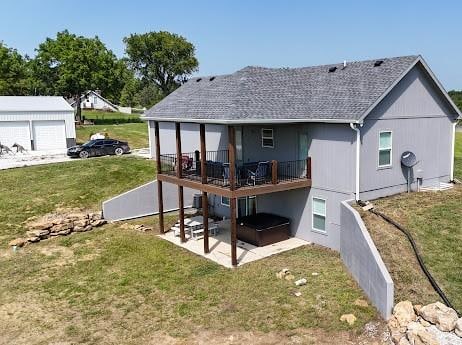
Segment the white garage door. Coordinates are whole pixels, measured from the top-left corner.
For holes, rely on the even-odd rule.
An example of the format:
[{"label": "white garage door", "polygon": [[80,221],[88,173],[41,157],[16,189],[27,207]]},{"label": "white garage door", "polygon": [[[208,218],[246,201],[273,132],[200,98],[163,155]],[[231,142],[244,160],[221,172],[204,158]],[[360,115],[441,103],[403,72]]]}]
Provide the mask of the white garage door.
[{"label": "white garage door", "polygon": [[31,146],[30,131],[29,126],[29,122],[22,121],[8,122],[0,122],[0,143],[7,146],[11,148],[14,143],[18,143],[28,150],[30,150]]},{"label": "white garage door", "polygon": [[65,149],[66,147],[65,121],[33,121],[32,123],[34,136],[33,137],[35,150],[42,150]]}]

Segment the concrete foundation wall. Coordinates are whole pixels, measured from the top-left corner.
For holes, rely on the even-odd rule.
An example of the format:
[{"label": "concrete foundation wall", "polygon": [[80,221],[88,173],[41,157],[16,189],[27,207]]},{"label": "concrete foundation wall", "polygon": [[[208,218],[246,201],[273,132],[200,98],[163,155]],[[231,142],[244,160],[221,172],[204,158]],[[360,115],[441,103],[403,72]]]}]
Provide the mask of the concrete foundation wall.
[{"label": "concrete foundation wall", "polygon": [[342,261],[369,298],[379,311],[383,318],[388,319],[391,315],[394,298],[394,284],[389,273],[358,212],[352,208],[348,202],[345,201],[341,203],[341,219],[342,229],[340,239],[340,252]]},{"label": "concrete foundation wall", "polygon": [[[106,201],[103,202],[102,206],[104,218],[111,221],[130,219],[146,216],[158,214],[157,189],[157,181],[153,181],[126,192]],[[163,183],[164,212],[178,210],[178,197],[177,186],[169,183]],[[192,207],[193,195],[198,192],[188,188],[184,188],[184,203],[185,207]]]}]

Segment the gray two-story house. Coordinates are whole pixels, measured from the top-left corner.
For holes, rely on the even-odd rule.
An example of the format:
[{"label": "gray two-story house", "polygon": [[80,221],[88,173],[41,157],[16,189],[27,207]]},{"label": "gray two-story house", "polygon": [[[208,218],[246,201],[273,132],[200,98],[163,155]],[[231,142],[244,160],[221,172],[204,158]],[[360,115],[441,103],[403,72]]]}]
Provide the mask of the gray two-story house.
[{"label": "gray two-story house", "polygon": [[[419,161],[411,170],[411,187],[436,185],[453,180],[453,165],[455,124],[461,114],[421,56],[400,57],[302,68],[273,68],[247,67],[228,75],[193,78],[146,112],[145,117],[149,123],[152,152],[158,163],[160,214],[162,227],[162,183],[178,184],[181,217],[183,187],[203,191],[203,209],[216,216],[230,218],[233,228],[237,217],[256,212],[270,213],[289,218],[292,235],[339,251],[342,228],[340,214],[341,202],[345,200],[367,200],[406,191],[408,175],[400,160],[403,151],[412,151]],[[232,243],[235,247],[235,230],[231,229]],[[233,264],[238,263],[234,253]]]}]

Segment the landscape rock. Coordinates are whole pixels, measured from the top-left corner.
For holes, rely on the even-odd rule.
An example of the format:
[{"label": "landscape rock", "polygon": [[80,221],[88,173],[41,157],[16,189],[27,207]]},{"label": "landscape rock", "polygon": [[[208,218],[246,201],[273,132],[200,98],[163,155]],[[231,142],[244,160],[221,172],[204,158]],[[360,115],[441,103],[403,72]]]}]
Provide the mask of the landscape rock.
[{"label": "landscape rock", "polygon": [[439,345],[439,343],[435,336],[419,323],[417,322],[411,322],[408,324],[407,337],[411,345]]},{"label": "landscape rock", "polygon": [[284,279],[285,276],[290,274],[290,272],[288,268],[285,268],[280,271],[276,273],[276,277],[279,279]]},{"label": "landscape rock", "polygon": [[31,243],[35,243],[40,241],[41,240],[40,237],[31,237],[27,238],[27,241]]},{"label": "landscape rock", "polygon": [[68,235],[72,232],[71,229],[67,229],[57,232],[58,235],[64,236]]},{"label": "landscape rock", "polygon": [[406,337],[403,336],[400,340],[399,339],[398,345],[411,345],[411,344]]},{"label": "landscape rock", "polygon": [[462,318],[459,318],[456,323],[454,331],[457,336],[462,337]]},{"label": "landscape rock", "polygon": [[354,324],[355,323],[357,319],[355,315],[351,314],[345,314],[340,317],[340,321],[345,322],[347,322],[350,326]]},{"label": "landscape rock", "polygon": [[83,228],[89,224],[89,223],[88,219],[76,219],[78,220],[74,220],[74,229],[75,227],[79,227]]},{"label": "landscape rock", "polygon": [[27,232],[27,235],[30,237],[34,237],[45,238],[49,235],[50,231],[51,230],[31,230]]},{"label": "landscape rock", "polygon": [[454,332],[444,332],[438,329],[435,325],[432,325],[426,329],[428,332],[432,333],[437,340],[440,345],[462,345],[462,338],[458,337]]},{"label": "landscape rock", "polygon": [[30,227],[30,229],[35,230],[45,230],[49,229],[54,225],[53,222],[47,221],[39,221],[35,223],[33,223]]},{"label": "landscape rock", "polygon": [[440,302],[436,302],[428,305],[421,308],[419,315],[424,319],[429,322],[435,324],[438,329],[445,332],[449,332],[454,330],[458,319],[458,315],[453,309],[446,306]]},{"label": "landscape rock", "polygon": [[393,314],[396,318],[398,322],[400,327],[406,327],[410,322],[415,321],[417,317],[414,311],[413,304],[409,301],[403,301],[396,304],[393,310]]},{"label": "landscape rock", "polygon": [[362,307],[367,307],[369,306],[367,301],[361,298],[359,298],[354,301],[354,305]]},{"label": "landscape rock", "polygon": [[26,244],[27,240],[23,238],[18,238],[11,241],[10,241],[8,245],[11,246],[22,247]]},{"label": "landscape rock", "polygon": [[73,231],[76,232],[85,232],[85,226],[74,226]]},{"label": "landscape rock", "polygon": [[73,223],[62,223],[60,224],[55,225],[49,230],[53,233],[59,233],[59,232],[71,229],[73,227]]},{"label": "landscape rock", "polygon": [[420,311],[422,307],[423,306],[419,304],[415,304],[417,305],[414,305],[414,310],[416,314],[416,315],[420,315]]},{"label": "landscape rock", "polygon": [[300,279],[296,281],[295,280],[295,285],[298,286],[306,285],[307,281],[305,278],[301,278],[303,279]]},{"label": "landscape rock", "polygon": [[100,220],[92,220],[90,224],[94,227],[98,227],[103,225],[107,223],[107,221],[102,219],[98,219]]},{"label": "landscape rock", "polygon": [[388,326],[390,333],[391,338],[394,344],[399,344],[401,338],[405,336],[405,333],[407,329],[406,327],[401,327],[398,321],[394,315],[392,315],[388,321]]},{"label": "landscape rock", "polygon": [[420,325],[421,324],[423,325],[421,326],[428,327],[432,325],[427,321],[424,319],[420,317],[418,321],[419,321]]},{"label": "landscape rock", "polygon": [[284,279],[288,281],[294,280],[295,278],[296,277],[291,274],[288,274],[284,276]]},{"label": "landscape rock", "polygon": [[102,214],[100,213],[89,213],[88,215],[89,219],[94,220],[101,220],[102,218]]}]

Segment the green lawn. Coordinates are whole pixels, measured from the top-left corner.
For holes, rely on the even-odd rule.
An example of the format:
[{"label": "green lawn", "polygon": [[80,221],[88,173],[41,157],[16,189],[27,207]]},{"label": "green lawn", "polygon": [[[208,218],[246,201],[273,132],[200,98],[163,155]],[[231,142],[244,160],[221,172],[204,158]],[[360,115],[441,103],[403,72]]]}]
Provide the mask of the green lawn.
[{"label": "green lawn", "polygon": [[456,134],[455,155],[455,177],[460,178],[458,179],[462,180],[462,132],[457,132]]},{"label": "green lawn", "polygon": [[[337,253],[317,246],[307,246],[249,264],[234,270],[227,269],[149,234],[126,229],[118,224],[110,224],[93,231],[52,239],[28,246],[16,253],[6,247],[7,241],[25,232],[23,223],[28,217],[49,212],[60,206],[83,206],[96,209],[104,199],[152,179],[154,175],[153,162],[130,157],[107,157],[58,164],[1,171],[0,200],[0,327],[4,343],[26,344],[69,343],[102,344],[136,344],[174,342],[179,337],[184,337],[184,343],[191,343],[195,337],[204,337],[202,341],[226,342],[231,335],[237,339],[246,335],[239,343],[257,342],[257,337],[268,337],[266,343],[287,343],[293,336],[305,343],[330,344],[343,344],[345,340],[360,339],[364,324],[377,318],[375,308],[354,306],[355,299],[365,297],[346,271]],[[295,289],[293,282],[276,279],[275,273],[287,266],[297,278],[308,277],[308,285]],[[343,313],[354,313],[359,319],[352,328],[338,320]],[[134,221],[152,225],[157,229],[156,217]],[[176,216],[168,216],[166,221],[171,224]],[[297,289],[303,294],[299,298],[293,294]]]},{"label": "green lawn", "polygon": [[83,143],[88,141],[91,135],[98,132],[103,133],[108,133],[109,137],[127,141],[132,149],[135,148],[145,148],[149,147],[148,132],[147,123],[143,122],[144,123],[131,123],[115,125],[91,125],[79,126],[76,128],[77,134],[77,143]]}]

